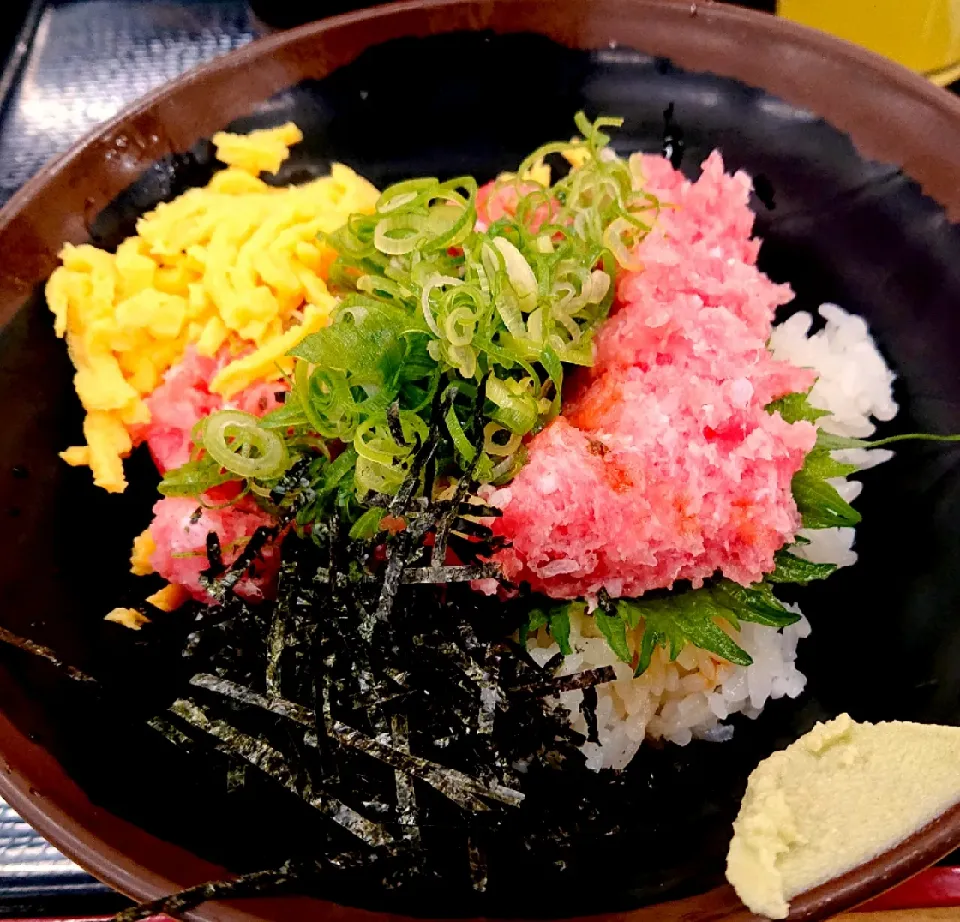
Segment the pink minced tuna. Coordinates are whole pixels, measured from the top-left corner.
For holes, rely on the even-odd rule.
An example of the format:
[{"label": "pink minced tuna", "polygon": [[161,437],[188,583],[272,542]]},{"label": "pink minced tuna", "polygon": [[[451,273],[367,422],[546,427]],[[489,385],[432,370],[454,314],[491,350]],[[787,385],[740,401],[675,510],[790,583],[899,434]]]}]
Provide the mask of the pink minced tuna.
[{"label": "pink minced tuna", "polygon": [[275,395],[289,389],[285,381],[254,383],[228,400],[209,390],[209,385],[220,370],[234,358],[225,348],[215,357],[200,356],[191,344],[186,350],[182,358],[166,372],[162,382],[145,401],[152,417],[135,435],[138,442],[145,441],[161,474],[181,466],[190,460],[192,445],[191,435],[195,424],[215,411],[226,408],[237,409],[261,416],[281,405]]},{"label": "pink minced tuna", "polygon": [[691,184],[660,157],[643,158],[649,190],[677,208],[664,208],[653,233],[639,246],[644,270],[623,273],[617,281],[617,311],[597,335],[596,365],[577,382],[561,416],[529,442],[529,461],[510,485],[494,492],[489,500],[504,511],[493,527],[513,543],[498,556],[506,576],[556,598],[588,597],[604,587],[613,596],[635,596],[688,579],[696,585],[718,572],[744,585],[757,581],[774,568],[773,553],[792,539],[801,525],[790,483],[816,439],[811,423],[788,424],[764,407],[782,395],[811,387],[814,373],[774,360],[765,346],[776,308],[791,299],[789,287],[774,284],[755,267],[760,242],[751,238],[753,217],[747,205],[751,182],[744,174],[726,175],[718,152],[704,163],[701,179]]},{"label": "pink minced tuna", "polygon": [[[145,442],[161,474],[189,462],[193,448],[192,435],[195,424],[215,411],[226,408],[238,409],[260,416],[280,406],[277,394],[289,388],[284,381],[253,384],[228,400],[209,390],[209,385],[221,368],[233,358],[226,349],[215,357],[203,357],[190,345],[181,360],[167,371],[161,384],[146,400],[152,418],[135,434],[138,442]],[[233,562],[258,526],[275,524],[270,516],[248,498],[229,506],[225,503],[237,492],[235,485],[225,485],[204,499],[205,507],[193,499],[174,497],[161,499],[154,507],[154,520],[149,529],[157,547],[150,560],[156,572],[172,583],[184,587],[193,597],[202,601],[212,601],[200,584],[200,573],[209,566],[205,555],[207,532],[218,533],[226,564]],[[271,595],[279,563],[278,554],[269,545],[254,566],[254,572],[237,583],[237,591],[242,597],[255,601]]]},{"label": "pink minced tuna", "polygon": [[[260,526],[271,526],[275,524],[272,518],[248,498],[222,508],[205,508],[192,498],[168,497],[160,500],[154,506],[154,519],[149,528],[155,546],[150,561],[156,572],[170,582],[182,586],[196,599],[209,602],[210,598],[201,584],[201,574],[209,565],[206,554],[207,534],[212,531],[218,535],[225,564],[229,566],[242,552],[246,542]],[[251,601],[258,601],[273,594],[273,586],[279,566],[279,551],[274,543],[268,543],[253,565],[253,570],[237,583],[236,590],[239,595]]]}]

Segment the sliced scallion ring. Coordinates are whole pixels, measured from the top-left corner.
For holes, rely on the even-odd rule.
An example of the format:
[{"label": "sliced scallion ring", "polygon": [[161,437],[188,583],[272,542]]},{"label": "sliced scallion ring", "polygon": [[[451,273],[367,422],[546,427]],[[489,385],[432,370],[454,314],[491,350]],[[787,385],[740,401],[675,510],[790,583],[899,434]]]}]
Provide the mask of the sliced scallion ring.
[{"label": "sliced scallion ring", "polygon": [[211,457],[225,469],[244,479],[269,479],[282,473],[287,457],[284,442],[275,432],[262,428],[257,417],[238,410],[221,410],[208,417],[203,428],[203,446]]}]

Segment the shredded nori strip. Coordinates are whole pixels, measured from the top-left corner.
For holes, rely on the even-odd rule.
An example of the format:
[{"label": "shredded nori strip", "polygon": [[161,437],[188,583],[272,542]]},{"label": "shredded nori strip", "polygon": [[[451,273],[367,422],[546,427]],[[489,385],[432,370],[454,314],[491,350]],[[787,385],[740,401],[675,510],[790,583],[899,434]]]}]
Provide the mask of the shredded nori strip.
[{"label": "shredded nori strip", "polygon": [[208,567],[203,575],[208,579],[212,579],[220,575],[224,570],[224,565],[221,545],[218,533],[214,531],[209,531],[206,537],[206,555],[208,563]]},{"label": "shredded nori strip", "polygon": [[488,866],[485,852],[479,845],[475,834],[470,834],[467,841],[468,858],[470,873],[471,885],[475,891],[482,892],[486,890],[488,882]]},{"label": "shredded nori strip", "polygon": [[663,113],[663,132],[661,149],[663,155],[675,169],[680,169],[685,149],[685,143],[683,130],[675,120],[675,104],[671,101]]},{"label": "shredded nori strip", "polygon": [[[499,838],[510,832],[527,856],[548,864],[560,862],[574,837],[607,834],[577,793],[547,796],[536,787],[544,777],[587,771],[580,750],[585,738],[570,727],[559,693],[581,689],[592,738],[596,738],[595,686],[615,677],[611,668],[555,677],[556,661],[539,667],[523,645],[511,640],[534,601],[525,585],[511,602],[474,593],[470,581],[502,577],[490,558],[506,543],[478,520],[495,518],[499,511],[476,501],[475,470],[466,471],[442,500],[433,494],[433,478],[454,449],[443,419],[456,394],[451,388],[434,400],[428,436],[413,446],[406,479],[394,496],[369,496],[366,501],[405,523],[399,532],[360,539],[349,536],[356,513],[312,479],[325,463],[297,463],[280,479],[269,499],[282,510],[276,528],[260,528],[229,568],[213,535],[204,578],[216,604],[188,603],[179,614],[145,627],[169,644],[180,660],[162,676],[156,710],[137,714],[188,758],[207,758],[237,799],[272,791],[304,816],[305,832],[294,864],[198,888],[150,906],[149,911],[186,912],[206,899],[275,892],[316,892],[355,873],[367,889],[426,885],[456,879],[479,894],[497,885]],[[235,589],[270,541],[276,541],[281,560],[276,600],[251,605]],[[466,432],[476,448],[482,446],[482,384]],[[16,644],[62,666],[52,650],[25,642]],[[309,524],[297,518],[309,506]]]},{"label": "shredded nori strip", "polygon": [[395,401],[389,408],[387,414],[387,425],[391,436],[398,445],[404,447],[409,447],[409,444],[403,432],[400,416],[400,411],[399,402]]},{"label": "shredded nori strip", "polygon": [[556,669],[560,667],[564,659],[564,656],[562,652],[558,651],[554,656],[549,659],[544,665],[544,671],[550,674],[554,673]]},{"label": "shredded nori strip", "polygon": [[406,558],[414,544],[414,538],[423,538],[426,529],[422,527],[414,534],[412,526],[394,539],[388,547],[388,561],[375,611],[371,614],[366,614],[361,624],[360,631],[361,637],[368,643],[371,639],[377,621],[384,622],[389,617],[398,590],[402,582]]},{"label": "shredded nori strip", "polygon": [[[400,771],[422,779],[465,809],[483,811],[489,808],[470,794],[479,794],[506,804],[514,805],[522,802],[523,794],[498,785],[488,786],[460,772],[407,753],[404,749],[388,745],[371,738],[340,722],[335,722],[331,728],[332,733],[341,744],[365,753]],[[309,727],[313,727],[314,719],[310,709],[285,700],[265,697],[249,689],[212,675],[197,675],[190,680],[192,685],[218,693],[242,703],[255,706]],[[177,702],[174,706],[175,713],[202,729],[212,732],[209,727],[186,702]],[[310,734],[306,737],[307,745],[316,746],[316,735]],[[226,741],[228,736],[226,729],[213,734]]]},{"label": "shredded nori strip", "polygon": [[0,642],[19,649],[23,651],[48,661],[66,676],[74,680],[93,685],[99,684],[97,679],[81,670],[63,662],[57,653],[48,647],[17,635],[0,626]]},{"label": "shredded nori strip", "polygon": [[292,491],[309,489],[312,485],[308,475],[313,459],[309,456],[305,456],[297,461],[284,473],[270,492],[270,500],[278,506]]},{"label": "shredded nori strip", "polygon": [[482,503],[471,503],[467,502],[461,504],[458,510],[461,516],[465,515],[480,518],[498,518],[503,516],[502,510]]},{"label": "shredded nori strip", "polygon": [[268,638],[267,661],[265,679],[268,694],[274,695],[280,693],[280,687],[281,659],[287,647],[287,610],[281,606],[277,606],[274,611]]},{"label": "shredded nori strip", "polygon": [[[418,821],[418,811],[417,796],[412,777],[402,770],[398,768],[395,772],[396,796],[398,820],[413,845],[420,845],[421,836]],[[394,746],[397,751],[409,756],[411,754],[408,719],[405,715],[396,714],[391,717],[391,732]]]},{"label": "shredded nori strip", "polygon": [[296,781],[294,772],[284,755],[264,740],[252,737],[236,729],[225,721],[211,718],[193,702],[181,698],[170,707],[173,713],[218,740],[217,749],[244,760],[273,778],[283,786],[302,797],[308,804],[369,845],[376,847],[391,843],[393,838],[386,829],[331,796],[316,793],[309,788],[303,789]]},{"label": "shredded nori strip", "polygon": [[235,765],[228,768],[226,781],[228,793],[234,793],[243,789],[246,783],[247,773],[247,766],[243,765]]},{"label": "shredded nori strip", "polygon": [[208,674],[197,674],[190,679],[190,684],[230,698],[241,703],[259,707],[279,716],[288,718],[309,727],[314,725],[314,714],[312,710],[304,706],[276,697],[264,696],[249,688],[220,677]]},{"label": "shredded nori strip", "polygon": [[453,566],[409,568],[402,573],[402,582],[406,584],[428,584],[447,584],[459,582],[469,582],[482,579],[495,578],[499,573],[499,567],[492,563],[486,563],[467,566]]},{"label": "shredded nori strip", "polygon": [[475,478],[481,455],[478,444],[482,428],[483,410],[486,394],[487,379],[485,377],[478,388],[473,411],[468,427],[467,436],[478,449],[469,471],[460,477],[454,495],[447,505],[447,510],[436,523],[434,534],[434,543],[431,555],[431,566],[436,567],[442,566],[446,562],[447,546],[453,522],[459,517],[459,511],[471,494],[475,493],[477,485]]},{"label": "shredded nori strip", "polygon": [[114,922],[138,922],[163,915],[178,919],[206,902],[226,899],[247,898],[265,895],[277,895],[296,883],[299,877],[292,862],[286,862],[281,868],[255,871],[232,880],[208,882],[173,895],[137,905],[118,913]]},{"label": "shredded nori strip", "polygon": [[496,683],[488,672],[478,664],[463,650],[452,642],[443,642],[436,645],[435,649],[446,658],[469,679],[478,686],[482,697],[484,693],[496,702],[501,698]]},{"label": "shredded nori strip", "polygon": [[481,685],[480,692],[480,704],[477,724],[477,732],[484,735],[493,733],[497,707],[503,705],[506,699],[499,685],[499,666],[500,654],[493,650],[486,653],[483,674],[484,680]]},{"label": "shredded nori strip", "polygon": [[587,725],[587,741],[593,743],[599,743],[597,710],[598,702],[598,697],[596,685],[589,685],[583,689],[583,698],[580,704],[580,710],[584,717]]},{"label": "shredded nori strip", "polygon": [[[447,769],[380,743],[340,723],[334,725],[337,740],[347,746],[381,761],[392,768],[421,779],[444,795],[462,809],[471,812],[481,812],[489,810],[488,806],[476,797],[468,788],[473,786],[473,781],[455,770]],[[316,743],[314,734],[306,733],[305,740],[308,746]]]},{"label": "shredded nori strip", "polygon": [[448,791],[467,791],[510,806],[521,804],[524,794],[498,784],[488,785],[455,769],[448,768],[367,737],[346,725],[337,723],[334,728],[338,739],[344,744],[364,752],[398,769],[421,779],[449,797]]},{"label": "shredded nori strip", "polygon": [[334,724],[332,713],[332,700],[334,693],[334,682],[328,670],[330,663],[324,661],[318,656],[314,661],[314,724],[317,740],[316,748],[320,755],[324,773],[331,781],[335,782],[340,778],[335,749],[332,743]]},{"label": "shredded nori strip", "polygon": [[[329,709],[325,709],[324,730],[341,744],[364,751],[392,765],[399,771],[422,775],[447,772],[456,781],[466,781],[470,787],[470,779],[458,777],[459,773],[421,759],[407,755],[402,747],[386,755],[389,748],[375,740],[368,739],[349,727],[329,718]],[[199,674],[190,679],[191,685],[228,697],[240,703],[260,708],[277,716],[286,718],[310,728],[315,726],[315,713],[308,708],[280,698],[263,696],[251,689],[213,675]],[[502,792],[484,789],[485,793],[496,799],[505,799]],[[310,735],[308,745],[317,747],[317,736]],[[392,722],[394,726],[404,726],[395,722],[404,718],[393,715]],[[402,694],[393,698],[406,697]],[[443,791],[442,785],[436,789]]]},{"label": "shredded nori strip", "polygon": [[474,522],[461,516],[457,516],[453,521],[451,525],[451,531],[461,535],[473,538],[488,539],[492,538],[494,534],[491,528],[481,523]]},{"label": "shredded nori strip", "polygon": [[151,718],[147,721],[148,726],[155,730],[171,743],[188,751],[193,751],[197,748],[195,741],[170,721],[159,716]]},{"label": "shredded nori strip", "polygon": [[619,617],[616,606],[608,591],[602,586],[597,593],[597,601],[599,606],[608,617],[615,618]]},{"label": "shredded nori strip", "polygon": [[278,528],[269,526],[259,526],[245,546],[242,552],[227,570],[225,576],[217,585],[217,597],[221,597],[230,592],[260,555],[267,542],[277,535]]},{"label": "shredded nori strip", "polygon": [[431,435],[416,450],[405,481],[401,486],[387,507],[390,515],[402,515],[408,508],[411,501],[421,484],[422,474],[434,459],[440,447],[438,432],[440,422],[449,406],[452,406],[453,395],[443,398],[438,394],[434,401],[431,416]]},{"label": "shredded nori strip", "polygon": [[509,695],[540,697],[558,695],[565,692],[579,690],[616,680],[616,673],[612,666],[591,669],[578,673],[544,679],[527,685],[514,687],[507,690]]},{"label": "shredded nori strip", "polygon": [[263,897],[271,897],[310,893],[333,874],[357,873],[393,856],[388,852],[377,850],[364,853],[353,851],[342,852],[312,860],[286,860],[280,867],[254,871],[231,879],[207,882],[172,895],[133,906],[117,914],[113,922],[139,922],[161,916],[179,919],[207,902]]}]

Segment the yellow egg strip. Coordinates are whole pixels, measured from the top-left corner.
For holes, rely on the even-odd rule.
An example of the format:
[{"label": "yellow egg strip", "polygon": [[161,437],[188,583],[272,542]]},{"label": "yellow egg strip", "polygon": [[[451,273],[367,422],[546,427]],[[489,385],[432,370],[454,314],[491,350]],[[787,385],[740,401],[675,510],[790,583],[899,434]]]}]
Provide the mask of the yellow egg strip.
[{"label": "yellow egg strip", "polygon": [[272,338],[254,352],[230,363],[217,374],[210,385],[210,390],[227,398],[231,397],[254,381],[274,380],[292,371],[292,360],[285,355],[306,336],[319,330],[329,322],[330,311],[335,300],[327,294],[326,303],[321,306],[311,304],[304,309],[302,323],[282,334]]},{"label": "yellow egg strip", "polygon": [[156,544],[149,527],[134,539],[131,557],[131,571],[134,575],[143,576],[152,574],[154,570],[151,560],[153,554],[156,549]]},{"label": "yellow egg strip", "polygon": [[165,612],[170,612],[175,610],[185,603],[190,597],[189,593],[181,586],[173,584],[169,584],[151,595],[147,597],[146,601],[158,609]]},{"label": "yellow egg strip", "polygon": [[303,135],[297,126],[290,124],[241,136],[222,133],[214,136],[218,159],[227,165],[206,187],[193,189],[146,214],[137,222],[137,234],[122,243],[114,255],[89,245],[66,245],[46,290],[57,336],[65,338],[76,372],[74,386],[87,414],[84,424],[85,445],[68,448],[61,456],[70,465],[91,467],[96,484],[113,493],[125,489],[122,461],[134,445],[138,427],[150,421],[145,400],[191,343],[205,356],[215,356],[226,346],[236,358],[220,370],[213,389],[228,398],[255,382],[274,379],[291,367],[284,354],[304,337],[327,323],[335,303],[324,280],[333,254],[317,240],[318,231],[332,232],[353,213],[372,211],[379,192],[345,165],[333,164],[330,175],[301,186],[276,188],[262,182],[260,172],[276,172]]},{"label": "yellow egg strip", "polygon": [[104,620],[112,622],[136,631],[141,630],[143,625],[150,623],[150,619],[135,609],[127,608],[115,608],[104,617]]}]

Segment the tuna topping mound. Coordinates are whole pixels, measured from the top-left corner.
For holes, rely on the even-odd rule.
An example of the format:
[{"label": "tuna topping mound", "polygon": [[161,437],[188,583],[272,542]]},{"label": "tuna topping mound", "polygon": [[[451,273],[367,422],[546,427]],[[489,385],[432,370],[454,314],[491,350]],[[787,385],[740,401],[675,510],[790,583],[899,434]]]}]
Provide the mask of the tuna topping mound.
[{"label": "tuna topping mound", "polygon": [[807,422],[788,423],[765,407],[787,393],[807,391],[815,381],[814,372],[774,360],[767,347],[776,308],[791,299],[789,286],[773,284],[755,265],[759,242],[751,238],[753,216],[747,205],[751,182],[744,174],[726,175],[718,152],[705,162],[700,180],[691,184],[660,157],[643,158],[649,190],[676,208],[664,208],[655,227],[638,248],[643,269],[620,274],[615,312],[596,337],[596,364],[579,379],[562,415],[529,441],[529,461],[509,485],[490,494],[489,501],[504,512],[493,528],[513,544],[497,556],[507,578],[559,599],[591,596],[604,587],[613,597],[636,596],[687,579],[697,586],[717,572],[746,586],[774,569],[774,553],[794,538],[801,524],[790,482],[816,441],[815,427]]}]

